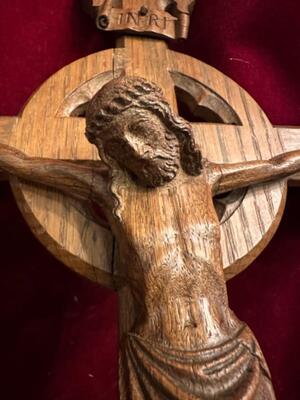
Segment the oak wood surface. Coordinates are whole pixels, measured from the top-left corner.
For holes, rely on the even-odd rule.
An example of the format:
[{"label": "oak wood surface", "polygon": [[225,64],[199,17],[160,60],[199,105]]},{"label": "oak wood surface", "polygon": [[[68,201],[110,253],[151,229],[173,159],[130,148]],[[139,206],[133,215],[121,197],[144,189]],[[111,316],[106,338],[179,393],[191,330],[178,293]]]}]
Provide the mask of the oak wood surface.
[{"label": "oak wood surface", "polygon": [[[193,129],[196,140],[204,156],[213,161],[224,161],[229,162],[247,160],[263,157],[267,158],[282,151],[278,138],[267,120],[252,100],[249,100],[251,110],[248,115],[245,106],[245,100],[240,99],[243,95],[238,87],[212,69],[190,58],[170,52],[161,51],[162,59],[161,63],[157,63],[157,54],[155,49],[159,44],[152,45],[151,41],[147,40],[143,44],[134,38],[125,38],[124,43],[125,50],[119,50],[118,59],[125,64],[125,71],[129,76],[133,75],[142,76],[156,83],[163,88],[167,88],[165,96],[174,108],[174,96],[170,76],[161,72],[157,74],[157,69],[162,66],[162,71],[166,70],[183,73],[197,79],[223,97],[227,102],[232,104],[232,96],[236,102],[233,107],[242,120],[243,128],[228,126],[217,127],[213,125],[193,124]],[[272,216],[265,214],[262,218],[269,224],[267,228],[257,221],[258,231],[247,229],[247,222],[245,215],[251,208],[251,199],[247,205],[247,211],[242,210],[242,215],[232,223],[228,219],[222,227],[221,234],[223,265],[227,278],[247,266],[265,246],[272,236],[281,217],[285,196],[281,194],[281,184],[272,184],[275,193],[277,188],[277,192],[274,196],[266,195],[263,188],[257,195],[267,205],[266,210],[276,210]],[[255,143],[250,147],[248,142],[247,151],[238,153],[238,147],[232,147],[236,136],[240,134],[239,129],[249,137],[253,135],[248,126],[254,123],[249,115],[253,111],[257,129],[261,129],[262,134],[258,141],[263,140],[263,133],[271,136],[274,132],[274,143],[269,143],[269,137],[262,146],[262,154],[255,153]],[[128,287],[124,287],[119,294],[120,313],[119,314],[120,334],[122,339],[124,334],[131,331],[137,316],[135,308]],[[124,367],[127,363],[123,361],[120,376],[121,398],[127,398],[128,382],[124,376]],[[249,220],[257,214],[256,195],[251,194],[253,211]],[[245,246],[243,249],[240,232],[245,232],[249,235],[244,239]],[[178,391],[177,396],[185,397],[184,392]],[[232,144],[224,148],[224,143]],[[138,388],[138,383],[130,383]],[[154,366],[151,370],[155,376]],[[147,54],[146,61],[143,53]],[[270,152],[270,145],[274,147]],[[122,353],[126,351],[123,347]],[[253,237],[248,237],[253,233]],[[231,271],[226,272],[226,268]],[[273,217],[277,214],[277,218]]]},{"label": "oak wood surface", "polygon": [[[140,75],[146,75],[146,66],[153,70],[159,85],[164,85],[164,79],[157,66],[163,70],[176,71],[195,78],[209,87],[214,83],[212,89],[221,94],[243,120],[244,126],[238,127],[231,125],[193,124],[196,137],[205,155],[208,139],[214,141],[213,154],[206,154],[213,160],[236,161],[255,158],[256,145],[246,119],[251,117],[251,124],[255,121],[262,126],[267,135],[274,137],[270,149],[268,141],[262,138],[266,142],[264,153],[266,157],[280,153],[280,143],[270,124],[255,103],[246,94],[241,97],[242,90],[230,80],[212,68],[196,60],[166,50],[165,43],[147,39],[153,55],[153,62],[142,50],[139,54],[137,43],[132,48],[133,54],[137,59],[137,66],[133,65],[125,55],[123,49],[109,50],[78,61],[65,68],[48,80],[33,97],[25,110],[12,138],[11,144],[31,155],[51,157],[86,159],[97,159],[97,153],[86,141],[82,133],[84,129],[84,119],[65,118],[78,110],[100,87],[114,76],[119,76],[123,63],[127,64],[127,72],[131,73],[141,69]],[[62,199],[61,194],[50,192],[57,212],[49,211],[47,192],[28,186],[26,192],[18,193],[19,205],[25,204],[26,218],[35,227],[34,231],[44,232],[39,235],[50,250],[72,268],[90,278],[110,287],[115,286],[111,263],[112,245],[111,233],[92,221],[87,221],[78,210],[74,212],[78,226],[84,226],[84,236],[87,241],[82,242],[81,236],[82,228],[75,229],[74,220],[67,217],[75,207]],[[230,246],[223,241],[225,275],[229,278],[243,269],[257,256],[271,238],[279,222],[284,202],[280,188],[273,192],[272,204],[263,208],[263,213],[254,211],[257,198],[268,205],[270,198],[262,188],[257,188],[258,197],[249,194],[237,212],[222,224],[222,235],[230,235]],[[247,201],[253,204],[253,215],[256,221],[250,234],[248,229],[232,231],[232,222],[234,218],[245,221],[240,212]],[[232,147],[233,139],[246,130],[243,146],[251,146],[239,155],[238,147]],[[102,256],[98,257],[99,251],[86,245],[90,236],[96,232]],[[174,108],[175,104],[170,75],[164,78],[169,84],[165,94]],[[162,62],[158,62],[158,54],[156,48],[160,51],[167,51],[168,58],[163,55]],[[36,144],[31,137],[31,125],[37,129]],[[42,125],[37,122],[42,117],[46,122]],[[46,100],[55,96],[50,106]],[[62,135],[56,135],[57,128],[61,131]],[[68,85],[65,84],[65,76],[68,76]],[[272,213],[279,216],[273,220]],[[54,95],[53,87],[58,88]],[[126,52],[131,51],[129,44]],[[47,141],[43,141],[43,136],[47,137]]]},{"label": "oak wood surface", "polygon": [[[278,126],[277,129],[283,145],[284,151],[291,151],[296,150],[300,148],[300,129],[299,127],[287,126]],[[294,174],[294,175],[290,177],[289,182],[290,185],[299,186],[300,180],[300,174]]]},{"label": "oak wood surface", "polygon": [[[84,137],[85,122],[83,118],[64,118],[65,113],[70,112],[67,94],[71,97],[74,90],[78,90],[77,100],[85,103],[92,95],[89,80],[93,79],[96,83],[94,91],[108,80],[112,71],[113,51],[109,50],[80,60],[63,69],[48,80],[33,96],[24,110],[20,120],[10,139],[10,144],[30,155],[52,158],[74,159],[89,160],[98,159],[97,153]],[[80,210],[80,205],[74,206],[74,202],[70,200],[55,190],[42,189],[33,185],[13,181],[12,185],[18,204],[27,222],[37,237],[46,247],[53,254],[71,268],[89,278],[112,288],[113,284],[111,265],[113,249],[113,240],[110,232],[92,220],[88,220]],[[81,84],[85,84],[85,91],[80,89]],[[74,108],[78,107],[75,101]]]},{"label": "oak wood surface", "polygon": [[[148,39],[139,50],[139,40],[132,38],[125,38],[120,44],[126,46],[113,51],[107,51],[106,56],[99,62],[100,55],[93,63],[93,55],[87,60],[82,60],[62,71],[48,81],[33,98],[23,113],[10,140],[10,144],[31,156],[55,158],[70,160],[98,160],[98,154],[86,141],[83,134],[85,126],[84,120],[79,116],[85,105],[104,84],[124,71],[126,75],[141,76],[156,83],[165,90],[165,96],[176,111],[176,101],[171,72],[191,77],[221,96],[237,114],[241,122],[240,126],[229,124],[193,123],[193,129],[196,141],[205,157],[214,162],[235,162],[269,158],[284,151],[281,138],[252,99],[234,83],[210,67],[193,59],[168,51],[164,43]],[[113,272],[118,273],[119,263],[113,263],[114,244],[110,233],[87,217],[78,204],[66,199],[57,192],[13,180],[12,182],[20,207],[39,239],[59,258],[78,272],[103,284],[114,286],[118,279],[113,278]],[[275,231],[282,214],[285,197],[285,186],[280,183],[273,183],[248,190],[237,208],[221,225],[221,236],[223,263],[227,279],[247,266],[267,244]],[[132,326],[136,316],[127,287],[123,287],[120,293],[120,332],[128,332]],[[55,96],[50,108],[46,103],[53,94],[53,87],[58,87],[58,101]],[[65,76],[70,77],[70,72],[73,78],[69,80],[67,90]],[[212,109],[217,113],[223,111],[211,104]],[[101,65],[103,71],[98,73]],[[204,99],[198,98],[199,103]],[[161,57],[161,62],[156,61]]]},{"label": "oak wood surface", "polygon": [[[2,116],[1,118],[0,116],[0,143],[3,144],[8,144],[11,133],[13,130],[14,126],[17,121],[17,117]],[[7,180],[8,178],[7,174],[0,172],[0,181],[3,180]]]},{"label": "oak wood surface", "polygon": [[[125,37],[119,44],[120,48],[83,59],[65,68],[44,84],[27,105],[9,141],[11,145],[23,151],[30,156],[74,160],[97,160],[98,156],[94,148],[84,138],[85,122],[81,115],[85,109],[85,105],[105,83],[125,72],[129,76],[142,76],[161,87],[173,110],[177,111],[175,91],[176,84],[183,90],[194,84],[187,77],[201,83],[205,89],[203,93],[193,91],[193,101],[197,106],[214,111],[222,120],[214,124],[209,121],[192,124],[196,141],[204,157],[214,162],[242,162],[269,158],[285,151],[279,129],[274,129],[254,101],[237,85],[214,69],[191,58],[167,50],[165,43],[149,39],[143,40]],[[107,286],[119,286],[120,267],[111,234],[107,229],[98,225],[81,210],[80,205],[55,191],[12,179],[12,183],[19,206],[37,237],[59,258],[76,271]],[[251,188],[244,194],[239,204],[221,224],[221,238],[223,265],[227,279],[244,269],[262,250],[274,234],[282,214],[285,198],[285,185],[279,182]],[[130,332],[137,317],[133,302],[127,286],[120,286],[120,335]],[[215,103],[216,97],[211,93],[216,93],[223,99],[224,103]],[[230,118],[235,112],[239,118],[230,123]],[[126,385],[121,381],[123,397]],[[162,60],[158,65],[157,59]]]},{"label": "oak wood surface", "polygon": [[[111,169],[112,182],[107,195],[98,178],[106,180],[109,176],[99,162],[65,161],[26,156],[14,147],[2,145],[0,167],[21,178],[56,187],[81,199],[93,197],[104,207],[122,251],[119,259],[122,265],[120,272],[128,283],[132,299],[122,290],[120,294],[121,305],[125,304],[123,318],[128,324],[122,335],[121,344],[121,398],[143,398],[147,389],[151,399],[168,390],[174,398],[207,397],[209,390],[219,396],[230,393],[231,398],[239,398],[242,391],[250,399],[254,390],[258,398],[275,398],[268,380],[267,366],[251,332],[229,312],[223,273],[218,220],[212,201],[212,195],[228,190],[287,176],[300,169],[299,151],[281,154],[266,160],[218,163],[202,160],[194,142],[192,126],[169,110],[160,87],[144,79],[123,77],[113,80],[95,95],[86,109],[86,130],[88,139],[97,146],[106,163]],[[226,362],[231,368],[223,370],[224,376],[214,383],[201,370],[207,367],[207,351],[211,353],[209,364],[213,374],[226,353]],[[169,366],[180,379],[180,369],[186,372],[180,386],[168,374]],[[189,367],[190,357],[201,369],[197,372]],[[170,380],[166,387],[160,371],[165,372]],[[235,369],[238,374],[238,389],[233,392],[235,385]],[[153,353],[150,365],[145,357],[149,351]],[[240,345],[248,349],[241,359]],[[149,136],[146,143],[141,142],[141,134]],[[190,384],[195,378],[198,384],[192,389]],[[133,173],[137,180],[133,180],[126,171]],[[151,148],[155,155],[146,156]],[[162,157],[159,164],[155,152]],[[164,168],[165,159],[170,161]]]}]

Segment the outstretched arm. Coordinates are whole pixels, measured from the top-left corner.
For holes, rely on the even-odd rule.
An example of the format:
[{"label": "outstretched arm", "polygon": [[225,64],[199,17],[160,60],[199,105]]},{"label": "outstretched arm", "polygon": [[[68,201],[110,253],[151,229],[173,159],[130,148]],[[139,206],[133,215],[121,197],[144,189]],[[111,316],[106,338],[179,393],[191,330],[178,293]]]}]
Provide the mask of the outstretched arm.
[{"label": "outstretched arm", "polygon": [[108,171],[104,164],[99,161],[67,161],[52,159],[27,157],[24,153],[8,145],[0,144],[0,169],[10,175],[13,175],[24,180],[55,188],[66,194],[81,200],[94,199],[104,203],[109,201],[108,196],[107,185]]},{"label": "outstretched arm", "polygon": [[213,190],[215,194],[223,193],[231,190],[277,179],[286,177],[300,171],[300,149],[282,154],[268,160],[243,162],[230,164],[224,164],[208,163],[207,167],[212,177]]}]

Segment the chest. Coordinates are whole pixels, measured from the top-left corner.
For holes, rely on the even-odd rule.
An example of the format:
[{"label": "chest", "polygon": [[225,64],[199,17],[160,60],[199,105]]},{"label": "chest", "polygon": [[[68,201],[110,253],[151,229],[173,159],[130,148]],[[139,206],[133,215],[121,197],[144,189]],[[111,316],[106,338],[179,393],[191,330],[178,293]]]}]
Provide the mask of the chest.
[{"label": "chest", "polygon": [[139,252],[151,254],[155,253],[156,257],[160,257],[161,254],[174,252],[178,253],[193,254],[197,253],[201,249],[211,249],[220,241],[219,222],[214,207],[211,192],[209,187],[204,180],[195,180],[195,183],[183,184],[179,187],[168,190],[161,189],[157,190],[142,191],[131,193],[123,193],[123,198],[127,198],[123,202],[123,206],[120,213],[120,220],[124,234],[129,244],[135,248]]}]

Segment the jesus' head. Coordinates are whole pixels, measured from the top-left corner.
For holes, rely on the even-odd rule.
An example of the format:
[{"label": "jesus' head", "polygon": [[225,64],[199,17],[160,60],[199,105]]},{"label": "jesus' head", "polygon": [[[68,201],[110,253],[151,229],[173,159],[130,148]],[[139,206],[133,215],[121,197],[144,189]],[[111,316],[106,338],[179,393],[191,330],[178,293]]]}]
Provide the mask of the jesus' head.
[{"label": "jesus' head", "polygon": [[111,81],[98,91],[89,103],[86,113],[86,134],[90,142],[96,145],[103,160],[110,165],[110,160],[114,160],[120,168],[125,169],[137,183],[147,187],[155,187],[163,185],[175,178],[180,167],[189,175],[199,175],[201,171],[201,154],[195,145],[190,124],[181,118],[173,114],[159,87],[153,83],[137,77],[121,77]]}]

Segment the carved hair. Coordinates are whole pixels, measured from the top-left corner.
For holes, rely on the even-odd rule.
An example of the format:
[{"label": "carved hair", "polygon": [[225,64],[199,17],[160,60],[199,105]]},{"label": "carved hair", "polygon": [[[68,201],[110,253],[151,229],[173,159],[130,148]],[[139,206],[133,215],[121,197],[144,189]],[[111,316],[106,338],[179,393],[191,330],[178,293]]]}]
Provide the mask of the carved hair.
[{"label": "carved hair", "polygon": [[157,85],[142,78],[134,77],[121,77],[111,81],[98,91],[87,107],[86,118],[87,123],[86,134],[89,141],[94,143],[96,136],[108,134],[109,127],[115,116],[132,107],[139,108],[151,111],[160,118],[165,125],[167,129],[177,137],[180,147],[180,160],[183,170],[190,175],[199,175],[201,172],[201,153],[196,147],[192,132],[191,125],[186,121],[172,112],[168,103],[165,99],[162,91]]}]

